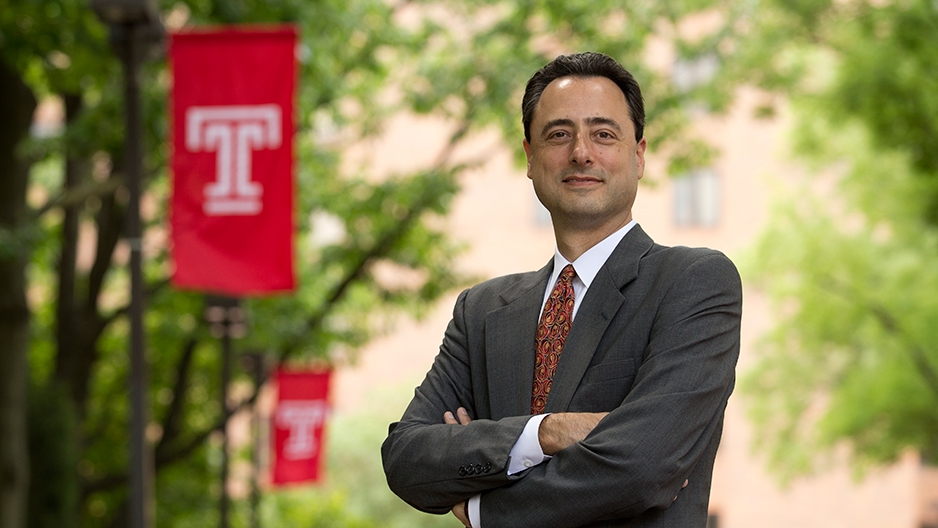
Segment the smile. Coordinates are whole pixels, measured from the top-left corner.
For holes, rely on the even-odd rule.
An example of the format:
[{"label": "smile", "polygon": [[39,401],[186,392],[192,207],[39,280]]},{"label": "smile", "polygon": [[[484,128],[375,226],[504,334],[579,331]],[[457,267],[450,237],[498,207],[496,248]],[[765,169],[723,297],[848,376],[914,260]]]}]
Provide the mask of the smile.
[{"label": "smile", "polygon": [[563,183],[581,184],[590,183],[600,183],[603,181],[600,179],[595,177],[583,175],[574,175],[563,178]]}]

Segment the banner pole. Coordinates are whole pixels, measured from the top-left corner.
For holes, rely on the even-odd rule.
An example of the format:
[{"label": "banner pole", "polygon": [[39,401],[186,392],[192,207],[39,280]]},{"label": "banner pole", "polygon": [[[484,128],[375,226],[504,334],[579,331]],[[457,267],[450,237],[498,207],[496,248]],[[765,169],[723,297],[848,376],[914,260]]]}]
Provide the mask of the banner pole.
[{"label": "banner pole", "polygon": [[149,417],[148,378],[143,321],[142,233],[139,208],[142,183],[142,150],[138,68],[141,24],[130,22],[123,25],[123,34],[126,46],[124,52],[126,127],[126,185],[129,193],[126,236],[130,249],[131,300],[130,311],[130,348],[131,444],[131,527],[144,528],[152,525],[153,460],[151,450],[146,438],[146,427]]},{"label": "banner pole", "polygon": [[251,441],[252,445],[251,454],[250,499],[249,528],[260,528],[259,510],[260,496],[259,478],[261,471],[261,418],[258,409],[262,387],[266,379],[266,367],[265,356],[262,351],[253,351],[240,354],[241,367],[251,374],[257,396],[251,408]]},{"label": "banner pole", "polygon": [[91,0],[90,6],[101,20],[109,25],[111,44],[122,63],[124,76],[125,136],[125,150],[124,181],[129,197],[126,211],[124,236],[130,249],[129,270],[130,277],[129,340],[129,437],[129,478],[128,517],[125,521],[132,528],[148,528],[154,524],[154,480],[155,466],[152,447],[146,438],[146,429],[149,422],[148,367],[145,347],[144,308],[144,282],[142,272],[142,227],[140,215],[140,202],[143,184],[143,134],[139,71],[145,53],[151,53],[163,37],[163,30],[155,0]]},{"label": "banner pole", "polygon": [[228,421],[231,415],[232,410],[229,405],[228,391],[231,379],[232,338],[242,337],[245,332],[244,318],[239,299],[226,296],[206,295],[206,319],[210,324],[211,333],[221,341],[221,384],[220,407],[223,414],[220,479],[221,483],[219,506],[219,528],[229,528],[230,499],[227,486],[229,475],[230,456],[229,451]]},{"label": "banner pole", "polygon": [[231,351],[230,318],[226,316],[224,324],[225,330],[222,337],[222,386],[221,397],[222,409],[225,416],[222,439],[221,495],[220,504],[220,528],[228,528],[229,498],[227,485],[229,474],[229,449],[228,420],[230,416],[230,411],[228,403],[228,389],[231,377]]}]

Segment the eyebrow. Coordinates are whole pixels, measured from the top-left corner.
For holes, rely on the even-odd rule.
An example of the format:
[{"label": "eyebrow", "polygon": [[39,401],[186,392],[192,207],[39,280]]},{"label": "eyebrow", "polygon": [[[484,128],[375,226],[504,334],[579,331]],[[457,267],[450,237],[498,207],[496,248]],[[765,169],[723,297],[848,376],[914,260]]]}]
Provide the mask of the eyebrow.
[{"label": "eyebrow", "polygon": [[[621,126],[614,119],[603,117],[591,117],[586,119],[587,125],[591,126],[596,125],[604,125],[612,127],[618,132],[622,132]],[[548,122],[542,129],[542,134],[552,128],[559,126],[574,126],[575,124],[573,120],[566,118],[560,118]]]}]

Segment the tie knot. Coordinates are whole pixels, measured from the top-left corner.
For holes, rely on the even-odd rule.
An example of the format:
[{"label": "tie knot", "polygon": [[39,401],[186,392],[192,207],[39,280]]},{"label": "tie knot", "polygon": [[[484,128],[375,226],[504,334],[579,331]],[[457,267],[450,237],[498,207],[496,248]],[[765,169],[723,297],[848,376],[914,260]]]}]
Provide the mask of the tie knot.
[{"label": "tie knot", "polygon": [[572,264],[568,264],[563,268],[558,280],[570,283],[575,276],[576,276],[576,272]]}]

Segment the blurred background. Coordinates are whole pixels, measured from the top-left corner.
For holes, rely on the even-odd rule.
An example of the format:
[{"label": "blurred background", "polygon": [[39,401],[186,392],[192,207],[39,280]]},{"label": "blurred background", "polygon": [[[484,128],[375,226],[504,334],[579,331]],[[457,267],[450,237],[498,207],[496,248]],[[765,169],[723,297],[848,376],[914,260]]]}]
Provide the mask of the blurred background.
[{"label": "blurred background", "polygon": [[[227,413],[221,403],[221,345],[204,319],[205,296],[171,288],[166,229],[169,186],[167,96],[173,82],[159,44],[142,65],[143,243],[150,416],[145,432],[154,452],[155,527],[201,527],[219,524],[223,431],[230,433],[230,526],[379,527],[459,526],[455,518],[420,514],[393,496],[385,484],[378,451],[390,423],[399,417],[436,353],[458,291],[491,276],[540,268],[551,258],[554,246],[549,217],[537,202],[523,169],[519,99],[529,75],[558,54],[587,50],[609,53],[635,74],[645,91],[649,151],[633,216],[659,244],[715,247],[727,253],[742,270],[745,291],[742,353],[713,480],[710,528],[797,527],[932,528],[938,526],[938,212],[938,3],[930,0],[712,0],[648,1],[166,0],[157,5],[166,32],[231,24],[294,23],[300,34],[296,150],[298,290],[290,294],[244,300],[246,332],[237,340]],[[120,527],[128,525],[129,245],[122,239],[128,202],[122,70],[104,24],[83,0],[0,0],[0,528]],[[263,374],[278,364],[331,366],[335,371],[323,483],[273,490],[264,476],[266,438],[253,427],[269,417],[270,395]]]}]

